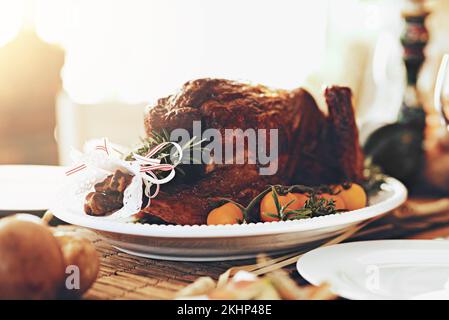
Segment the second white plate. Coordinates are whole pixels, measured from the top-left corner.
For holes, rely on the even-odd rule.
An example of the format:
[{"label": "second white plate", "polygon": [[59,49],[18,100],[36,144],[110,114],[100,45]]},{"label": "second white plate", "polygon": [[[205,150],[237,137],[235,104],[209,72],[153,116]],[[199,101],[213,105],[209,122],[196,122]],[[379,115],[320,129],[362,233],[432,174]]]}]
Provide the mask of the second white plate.
[{"label": "second white plate", "polygon": [[6,213],[17,212],[43,211],[47,210],[54,201],[54,198],[65,176],[66,167],[58,166],[28,165],[0,165],[0,210]]},{"label": "second white plate", "polygon": [[329,283],[333,292],[342,297],[350,299],[449,299],[449,241],[445,240],[381,240],[347,243],[315,249],[307,253],[298,260],[297,267],[299,272],[306,280],[315,285],[325,282]]}]

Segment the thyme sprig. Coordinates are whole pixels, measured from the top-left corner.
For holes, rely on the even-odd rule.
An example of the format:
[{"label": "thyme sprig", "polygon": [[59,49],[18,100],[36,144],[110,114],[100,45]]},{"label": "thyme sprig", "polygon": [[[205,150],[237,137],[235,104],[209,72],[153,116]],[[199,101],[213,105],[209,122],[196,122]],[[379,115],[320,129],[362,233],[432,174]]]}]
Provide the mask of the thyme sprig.
[{"label": "thyme sprig", "polygon": [[326,199],[321,197],[317,194],[312,194],[306,202],[304,206],[304,208],[308,209],[312,212],[313,216],[321,216],[334,214],[340,211],[336,209],[335,201],[332,199]]}]

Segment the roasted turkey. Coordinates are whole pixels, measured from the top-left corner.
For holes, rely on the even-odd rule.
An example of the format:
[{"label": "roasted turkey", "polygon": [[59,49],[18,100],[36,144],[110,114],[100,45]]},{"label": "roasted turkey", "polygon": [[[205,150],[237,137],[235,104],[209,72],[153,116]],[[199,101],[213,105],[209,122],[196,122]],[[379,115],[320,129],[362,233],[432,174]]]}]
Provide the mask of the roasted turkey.
[{"label": "roasted turkey", "polygon": [[[279,129],[279,149],[277,161],[277,172],[273,175],[259,175],[260,164],[215,164],[217,163],[183,165],[183,170],[187,174],[163,186],[158,196],[151,201],[151,205],[140,212],[137,216],[144,217],[150,221],[182,225],[205,224],[209,211],[213,208],[215,200],[226,197],[245,205],[270,184],[301,184],[313,186],[323,184],[341,183],[347,181],[360,182],[363,178],[363,157],[358,138],[358,133],[355,121],[350,89],[345,87],[330,87],[324,92],[328,108],[327,116],[320,110],[312,96],[305,90],[300,88],[292,91],[276,90],[260,85],[255,85],[220,79],[200,79],[187,82],[178,93],[158,100],[157,104],[149,108],[145,115],[145,128],[148,136],[161,130],[171,131],[178,128],[182,128],[192,131],[193,121],[200,121],[202,130],[213,128],[222,131],[226,129]],[[249,155],[246,148],[245,155]]]}]

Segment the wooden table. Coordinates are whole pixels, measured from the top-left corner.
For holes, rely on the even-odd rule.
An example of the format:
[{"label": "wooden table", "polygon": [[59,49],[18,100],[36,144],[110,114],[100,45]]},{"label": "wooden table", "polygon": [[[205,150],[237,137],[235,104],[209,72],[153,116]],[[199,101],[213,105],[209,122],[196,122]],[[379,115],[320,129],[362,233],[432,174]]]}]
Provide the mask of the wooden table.
[{"label": "wooden table", "polygon": [[[255,262],[254,259],[229,262],[173,262],[141,258],[122,253],[112,247],[93,232],[85,229],[73,226],[58,226],[59,229],[68,229],[88,238],[95,244],[101,259],[101,269],[97,280],[89,291],[84,295],[84,299],[171,299],[176,291],[202,276],[209,276],[216,279],[231,266],[250,264]],[[406,206],[388,215],[367,228],[352,240],[405,238],[430,239],[449,236],[449,201],[448,205],[441,203],[441,210],[433,214],[427,214],[413,212]],[[294,265],[286,269],[294,279],[301,284],[305,284],[304,280],[299,277]]]}]

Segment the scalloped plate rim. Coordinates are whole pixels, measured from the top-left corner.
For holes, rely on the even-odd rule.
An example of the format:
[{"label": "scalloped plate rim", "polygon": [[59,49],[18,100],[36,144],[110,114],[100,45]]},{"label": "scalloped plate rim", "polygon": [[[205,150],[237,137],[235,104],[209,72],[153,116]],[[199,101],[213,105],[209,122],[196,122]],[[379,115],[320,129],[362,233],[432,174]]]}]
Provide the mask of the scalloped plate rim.
[{"label": "scalloped plate rim", "polygon": [[386,188],[393,193],[390,197],[373,205],[361,209],[343,213],[300,220],[277,222],[264,222],[236,225],[220,225],[216,226],[200,225],[163,225],[130,223],[107,220],[103,218],[77,214],[72,213],[65,208],[52,208],[51,210],[56,217],[68,223],[99,231],[138,236],[168,238],[181,238],[242,237],[268,235],[302,231],[311,231],[326,228],[337,227],[357,223],[388,212],[398,207],[405,202],[407,195],[407,190],[401,182],[394,178],[388,177],[382,188]]}]

